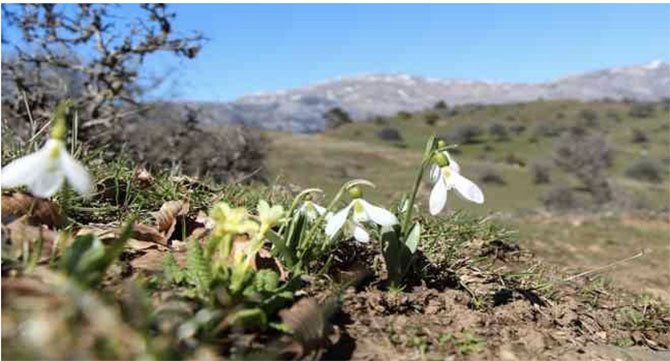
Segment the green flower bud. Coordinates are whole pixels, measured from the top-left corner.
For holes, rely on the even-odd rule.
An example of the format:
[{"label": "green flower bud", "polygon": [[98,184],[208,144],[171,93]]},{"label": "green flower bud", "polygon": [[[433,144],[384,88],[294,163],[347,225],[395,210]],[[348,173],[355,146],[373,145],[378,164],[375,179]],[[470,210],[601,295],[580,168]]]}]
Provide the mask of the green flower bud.
[{"label": "green flower bud", "polygon": [[348,189],[348,192],[351,198],[353,199],[357,199],[362,197],[362,193],[361,189],[357,186],[353,186]]},{"label": "green flower bud", "polygon": [[435,164],[441,168],[449,165],[449,161],[445,154],[442,152],[437,152],[433,155],[432,159]]},{"label": "green flower bud", "polygon": [[447,145],[445,141],[441,139],[439,140],[438,140],[437,144],[437,148],[440,149],[445,148]]},{"label": "green flower bud", "polygon": [[56,108],[54,116],[54,124],[51,133],[51,138],[54,139],[64,141],[67,135],[67,123],[66,125],[67,118],[67,114],[69,109],[72,105],[71,101],[67,100],[59,103]]}]

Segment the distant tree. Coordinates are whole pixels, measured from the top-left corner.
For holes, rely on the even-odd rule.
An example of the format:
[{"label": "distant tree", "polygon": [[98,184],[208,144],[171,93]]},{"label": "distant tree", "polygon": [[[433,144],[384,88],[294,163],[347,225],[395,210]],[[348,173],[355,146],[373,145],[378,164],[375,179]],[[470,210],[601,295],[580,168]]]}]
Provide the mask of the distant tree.
[{"label": "distant tree", "polygon": [[477,143],[479,139],[483,132],[481,128],[474,124],[459,124],[447,134],[445,138],[454,143],[465,144]]},{"label": "distant tree", "polygon": [[581,109],[579,113],[579,117],[583,120],[585,125],[589,127],[593,127],[597,125],[598,113],[591,109]]},{"label": "distant tree", "polygon": [[629,111],[629,115],[636,118],[647,118],[653,116],[655,112],[654,104],[650,103],[640,102],[633,102],[631,106]]},{"label": "distant tree", "polygon": [[402,136],[400,132],[397,128],[391,127],[383,127],[377,134],[378,137],[383,140],[391,142],[399,142],[403,140]]},{"label": "distant tree", "polygon": [[547,192],[541,196],[541,200],[545,207],[552,210],[559,211],[564,211],[574,209],[579,207],[580,205],[572,189],[563,185],[561,185],[552,188]]},{"label": "distant tree", "polygon": [[489,134],[497,141],[503,141],[508,139],[509,137],[508,131],[506,126],[500,123],[493,123],[489,128]]},{"label": "distant tree", "polygon": [[395,115],[399,118],[403,120],[406,120],[411,118],[412,116],[412,114],[406,111],[400,111]]},{"label": "distant tree", "polygon": [[644,159],[639,159],[632,163],[627,167],[625,171],[625,175],[630,178],[642,181],[650,182],[655,183],[662,181],[663,177],[663,168],[656,162],[649,159],[643,158]]},{"label": "distant tree", "polygon": [[[122,25],[117,14],[112,11],[114,5],[104,4],[20,4],[10,5],[2,4],[3,25],[17,30],[22,35],[18,40],[3,38],[3,49],[9,56],[3,58],[2,68],[3,82],[3,105],[12,117],[27,120],[31,118],[46,121],[56,103],[66,96],[71,98],[76,104],[83,135],[92,127],[110,127],[128,112],[127,106],[135,107],[139,105],[139,97],[146,88],[141,82],[141,66],[147,57],[163,52],[190,59],[197,55],[204,39],[199,33],[188,36],[176,35],[172,25],[175,15],[163,4],[140,4],[141,13],[137,18]],[[58,78],[61,82],[54,83]]]},{"label": "distant tree", "polygon": [[667,112],[670,111],[670,97],[664,97],[661,101],[661,103],[663,111]]},{"label": "distant tree", "polygon": [[498,185],[502,186],[507,184],[503,177],[495,168],[491,167],[485,167],[481,172],[479,176],[480,182],[487,184],[491,184]]},{"label": "distant tree", "polygon": [[514,124],[509,127],[510,131],[517,135],[521,134],[522,133],[526,130],[526,126],[522,124]]},{"label": "distant tree", "polygon": [[551,182],[551,167],[549,163],[543,162],[534,162],[531,167],[531,171],[533,178],[533,184],[545,184]]},{"label": "distant tree", "polygon": [[433,112],[430,112],[425,114],[424,119],[425,123],[431,126],[435,125],[438,120],[439,120],[439,116],[438,114]]},{"label": "distant tree", "polygon": [[434,109],[437,110],[444,110],[448,109],[448,106],[444,100],[439,100],[441,101],[436,102],[434,106]]},{"label": "distant tree", "polygon": [[639,129],[632,129],[631,138],[631,142],[634,143],[646,143],[650,140],[646,133]]},{"label": "distant tree", "polygon": [[386,118],[382,116],[375,116],[373,119],[373,121],[375,124],[382,125],[388,124],[388,122]]},{"label": "distant tree", "polygon": [[345,124],[352,123],[352,120],[347,112],[342,109],[338,107],[334,107],[336,108],[332,108],[323,115],[326,120],[326,126],[331,129],[339,127]]},{"label": "distant tree", "polygon": [[570,131],[565,134],[558,140],[558,144],[554,153],[554,160],[557,166],[561,168],[565,171],[574,175],[584,185],[584,189],[590,193],[595,204],[601,205],[611,201],[613,196],[611,187],[608,180],[608,168],[612,167],[613,159],[613,151],[603,135],[598,134],[592,135],[585,132],[577,131]]}]

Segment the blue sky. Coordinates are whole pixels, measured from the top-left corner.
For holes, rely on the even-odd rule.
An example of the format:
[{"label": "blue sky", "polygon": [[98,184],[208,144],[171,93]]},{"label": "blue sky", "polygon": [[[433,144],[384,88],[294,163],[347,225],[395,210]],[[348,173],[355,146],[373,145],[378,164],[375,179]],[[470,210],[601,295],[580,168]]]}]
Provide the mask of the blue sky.
[{"label": "blue sky", "polygon": [[[537,5],[517,4],[458,5],[454,4],[415,5],[298,4],[290,5],[174,4],[170,7],[178,13],[174,27],[185,34],[190,30],[200,30],[210,39],[196,60],[179,62],[170,56],[158,56],[145,65],[156,73],[168,69],[178,81],[169,89],[160,89],[157,95],[197,100],[230,100],[250,93],[290,88],[349,74],[395,72],[443,78],[537,82],[575,73],[614,66],[645,63],[655,59],[670,61],[670,5],[581,5]],[[122,5],[123,13],[133,15],[134,5]]]}]

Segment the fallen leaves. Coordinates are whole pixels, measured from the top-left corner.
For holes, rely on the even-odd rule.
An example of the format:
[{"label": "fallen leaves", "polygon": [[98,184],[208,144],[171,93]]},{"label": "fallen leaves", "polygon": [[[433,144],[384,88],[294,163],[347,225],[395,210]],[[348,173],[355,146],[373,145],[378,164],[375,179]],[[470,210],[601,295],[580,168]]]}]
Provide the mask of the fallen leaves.
[{"label": "fallen leaves", "polygon": [[188,202],[179,200],[177,201],[169,201],[164,203],[158,211],[153,213],[153,215],[156,220],[156,229],[168,239],[172,236],[178,221],[184,221],[189,211],[190,206]]},{"label": "fallen leaves", "polygon": [[12,192],[14,193],[2,194],[2,223],[10,223],[15,219],[27,215],[27,221],[32,225],[44,225],[50,228],[60,227],[66,222],[59,206],[50,200],[38,198],[23,192]]},{"label": "fallen leaves", "polygon": [[[26,251],[30,254],[35,251],[40,251],[38,262],[49,260],[54,252],[59,237],[58,233],[50,229],[45,225],[36,226],[29,223],[29,216],[23,216],[6,225],[2,226],[3,235],[2,242],[3,259],[20,259]],[[36,249],[41,241],[41,250]]]},{"label": "fallen leaves", "polygon": [[140,190],[144,190],[150,188],[154,182],[154,178],[148,170],[144,168],[139,167],[134,170],[133,180]]},{"label": "fallen leaves", "polygon": [[279,311],[279,315],[283,323],[293,332],[293,336],[296,342],[287,347],[283,353],[295,353],[295,359],[299,359],[311,351],[322,349],[337,342],[339,338],[339,333],[332,327],[328,321],[332,314],[336,311],[338,302],[336,297],[331,296],[322,303],[320,303],[314,298],[304,298],[293,304],[290,308]]}]

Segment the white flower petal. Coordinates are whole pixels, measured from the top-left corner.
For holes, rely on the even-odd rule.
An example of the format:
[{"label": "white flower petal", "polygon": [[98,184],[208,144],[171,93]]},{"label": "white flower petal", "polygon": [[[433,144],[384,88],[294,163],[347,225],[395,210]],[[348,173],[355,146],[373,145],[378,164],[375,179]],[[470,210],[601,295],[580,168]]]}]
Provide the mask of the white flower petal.
[{"label": "white flower petal", "polygon": [[314,203],[312,203],[312,204],[316,210],[319,214],[319,215],[323,215],[326,211],[326,208]]},{"label": "white flower petal", "polygon": [[458,173],[452,173],[449,178],[449,184],[459,192],[461,196],[470,201],[480,204],[484,203],[484,197],[483,193],[479,187],[475,183],[468,179],[462,176]]},{"label": "white flower petal", "polygon": [[353,204],[353,202],[347,206],[339,211],[331,217],[328,220],[325,230],[326,236],[332,237],[338,232],[345,222],[347,218],[349,212]]},{"label": "white flower petal", "polygon": [[460,171],[461,169],[459,164],[451,157],[449,153],[445,151],[446,152],[444,152],[449,161],[449,168],[453,171],[460,173]]},{"label": "white flower petal", "polygon": [[441,176],[438,182],[434,186],[431,192],[429,202],[429,210],[432,215],[436,215],[441,212],[444,208],[446,204],[447,200],[447,187],[443,178]]},{"label": "white flower petal", "polygon": [[440,179],[441,175],[440,169],[437,165],[433,164],[430,171],[430,177],[429,175],[430,182],[434,183],[438,181]]},{"label": "white flower petal", "polygon": [[89,195],[93,190],[93,185],[91,177],[85,167],[71,156],[67,152],[63,145],[60,154],[60,158],[63,172],[68,182],[76,192],[82,195]]},{"label": "white flower petal", "polygon": [[360,242],[366,243],[369,242],[370,236],[369,238],[369,234],[364,228],[357,224],[355,224],[354,227],[353,231],[353,235],[356,240]]},{"label": "white flower petal", "polygon": [[54,166],[48,166],[37,171],[30,183],[27,183],[27,186],[33,195],[43,198],[48,198],[55,194],[62,186],[64,179],[64,175],[62,169],[59,164]]},{"label": "white flower petal", "polygon": [[358,223],[364,223],[369,221],[370,219],[369,215],[368,215],[362,202],[362,199],[358,198],[359,199],[354,199],[351,203],[353,206],[353,211],[352,220]]},{"label": "white flower petal", "polygon": [[1,180],[2,188],[8,188],[21,186],[30,184],[39,174],[41,169],[45,169],[49,167],[49,164],[52,160],[49,155],[48,151],[47,152],[44,147],[36,152],[14,160],[4,167],[2,169],[2,178]]},{"label": "white flower petal", "polygon": [[360,198],[360,203],[363,207],[364,210],[370,219],[377,224],[383,226],[390,226],[398,223],[398,220],[395,215],[391,212],[383,208],[375,206],[364,200]]}]

